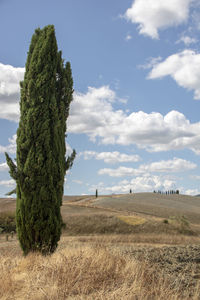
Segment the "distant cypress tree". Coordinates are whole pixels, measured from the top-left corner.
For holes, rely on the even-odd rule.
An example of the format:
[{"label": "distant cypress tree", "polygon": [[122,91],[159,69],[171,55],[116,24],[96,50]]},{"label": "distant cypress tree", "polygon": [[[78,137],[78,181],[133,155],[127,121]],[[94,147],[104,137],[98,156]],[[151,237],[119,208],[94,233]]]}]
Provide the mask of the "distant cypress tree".
[{"label": "distant cypress tree", "polygon": [[96,199],[98,196],[98,190],[96,188]]},{"label": "distant cypress tree", "polygon": [[26,64],[24,79],[21,83],[20,116],[19,126],[17,132],[17,165],[13,162],[6,152],[7,163],[10,169],[10,174],[17,184],[17,198],[16,217],[18,237],[23,251],[25,255],[31,251],[39,251],[45,254],[54,252],[61,235],[62,221],[60,210],[62,203],[64,177],[67,169],[71,168],[76,154],[75,149],[67,161],[65,156],[66,152],[65,140],[66,124],[73,95],[73,82],[70,64],[68,61],[64,66],[61,51],[58,51],[54,27],[52,24],[41,29],[36,29],[31,41]]}]

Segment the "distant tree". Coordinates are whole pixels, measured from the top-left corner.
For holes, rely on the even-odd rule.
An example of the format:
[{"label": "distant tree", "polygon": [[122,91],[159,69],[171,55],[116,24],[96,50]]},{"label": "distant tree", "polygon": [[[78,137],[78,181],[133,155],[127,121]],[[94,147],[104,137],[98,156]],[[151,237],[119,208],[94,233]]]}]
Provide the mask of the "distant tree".
[{"label": "distant tree", "polygon": [[19,126],[17,132],[17,161],[16,165],[6,153],[7,163],[10,169],[10,174],[17,184],[17,195],[16,218],[18,237],[22,248],[25,255],[32,251],[38,251],[45,255],[54,252],[56,248],[61,234],[62,220],[60,209],[62,202],[64,178],[67,169],[71,168],[76,154],[75,149],[71,156],[66,159],[66,146],[65,141],[66,123],[69,113],[69,109],[73,93],[73,82],[70,64],[69,61],[64,65],[61,53],[58,49],[53,24],[40,29],[36,29],[31,41],[26,64],[24,79],[21,83],[20,116]]},{"label": "distant tree", "polygon": [[179,190],[176,190],[176,194],[179,194]]},{"label": "distant tree", "polygon": [[98,196],[98,190],[96,188],[96,199]]},{"label": "distant tree", "polygon": [[130,195],[132,193],[132,189],[130,189]]}]

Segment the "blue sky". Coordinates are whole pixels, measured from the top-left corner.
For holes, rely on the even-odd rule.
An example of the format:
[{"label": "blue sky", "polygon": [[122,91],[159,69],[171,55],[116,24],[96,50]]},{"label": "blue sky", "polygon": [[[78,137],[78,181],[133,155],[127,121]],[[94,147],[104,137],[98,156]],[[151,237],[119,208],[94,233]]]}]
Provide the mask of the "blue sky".
[{"label": "blue sky", "polygon": [[68,153],[74,147],[78,154],[72,169],[66,176],[65,185],[65,194],[94,194],[97,187],[99,194],[128,193],[131,187],[133,192],[148,192],[159,190],[179,189],[181,193],[194,195],[200,193],[200,31],[200,5],[198,0],[175,0],[171,1],[149,0],[113,0],[105,1],[89,0],[29,1],[0,0],[0,35],[1,39],[0,56],[0,198],[13,188],[15,184],[9,175],[4,154],[6,150],[14,159],[16,148],[16,133],[19,117],[19,81],[23,79],[25,62],[31,38],[36,28],[51,24],[55,25],[58,47],[62,51],[64,60],[71,62],[74,81],[74,98],[70,111],[70,116],[67,123],[68,135],[66,140]]}]

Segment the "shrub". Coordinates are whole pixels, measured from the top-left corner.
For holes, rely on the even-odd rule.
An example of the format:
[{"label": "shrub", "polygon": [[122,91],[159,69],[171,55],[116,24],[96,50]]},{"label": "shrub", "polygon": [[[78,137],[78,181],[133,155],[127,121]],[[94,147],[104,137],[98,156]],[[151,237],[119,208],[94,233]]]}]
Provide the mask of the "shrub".
[{"label": "shrub", "polygon": [[16,227],[15,214],[11,212],[2,212],[4,213],[0,213],[0,233],[7,233],[16,232]]}]

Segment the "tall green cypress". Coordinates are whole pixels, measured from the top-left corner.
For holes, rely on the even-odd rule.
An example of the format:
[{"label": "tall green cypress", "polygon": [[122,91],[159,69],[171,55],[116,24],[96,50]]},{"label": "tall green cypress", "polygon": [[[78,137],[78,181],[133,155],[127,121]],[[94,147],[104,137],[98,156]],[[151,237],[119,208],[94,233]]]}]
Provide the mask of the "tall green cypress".
[{"label": "tall green cypress", "polygon": [[16,165],[11,159],[6,152],[7,163],[10,168],[10,174],[16,181],[17,186],[16,190],[17,196],[16,216],[17,230],[18,237],[22,248],[25,255],[32,251],[39,251],[45,254],[54,252],[56,248],[61,235],[62,221],[60,210],[62,203],[64,177],[67,169],[71,168],[76,154],[74,150],[71,156],[66,159],[65,132],[66,134],[66,121],[68,117],[70,104],[73,96],[73,82],[70,63],[64,64],[62,57],[61,51],[58,51],[54,27],[52,24],[41,29],[36,29],[31,41],[26,64],[24,79],[20,84],[21,88],[20,109],[20,117],[19,126],[17,132],[17,154]]}]

